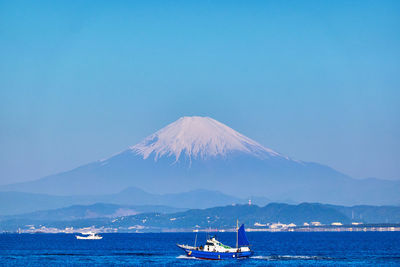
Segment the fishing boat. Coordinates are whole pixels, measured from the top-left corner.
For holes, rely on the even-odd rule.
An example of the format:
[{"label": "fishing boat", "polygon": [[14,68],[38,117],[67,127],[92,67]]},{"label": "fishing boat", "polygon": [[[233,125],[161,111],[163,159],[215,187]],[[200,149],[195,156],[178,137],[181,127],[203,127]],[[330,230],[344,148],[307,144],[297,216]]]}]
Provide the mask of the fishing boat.
[{"label": "fishing boat", "polygon": [[87,236],[82,236],[76,235],[76,239],[94,240],[98,240],[103,238],[102,236],[95,234],[97,233],[91,232],[87,232],[89,233],[82,233],[82,235],[86,235]]},{"label": "fishing boat", "polygon": [[242,224],[240,228],[236,227],[237,231],[237,236],[236,247],[231,247],[223,244],[217,240],[215,236],[211,238],[207,239],[205,246],[196,246],[197,238],[196,234],[195,244],[194,246],[177,244],[178,247],[184,250],[187,256],[196,258],[200,259],[213,260],[232,259],[245,258],[250,257],[253,253],[250,248],[250,245],[245,233],[244,225]]}]

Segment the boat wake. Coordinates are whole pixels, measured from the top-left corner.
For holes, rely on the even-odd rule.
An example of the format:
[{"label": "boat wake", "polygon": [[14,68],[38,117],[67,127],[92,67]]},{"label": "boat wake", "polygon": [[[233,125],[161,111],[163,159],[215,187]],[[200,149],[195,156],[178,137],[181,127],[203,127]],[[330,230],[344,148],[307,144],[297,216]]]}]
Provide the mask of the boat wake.
[{"label": "boat wake", "polygon": [[331,258],[319,256],[313,256],[295,255],[271,255],[269,256],[254,256],[250,257],[251,259],[268,260],[272,261],[285,260],[327,260],[331,259]]},{"label": "boat wake", "polygon": [[[275,261],[286,260],[286,261],[293,260],[327,260],[332,259],[332,258],[320,256],[315,256],[295,255],[272,255],[268,256],[256,255],[258,256],[253,256],[249,257],[250,259],[259,260]],[[199,259],[185,255],[181,255],[176,257],[178,259],[198,260],[200,260]]]},{"label": "boat wake", "polygon": [[192,257],[185,255],[181,255],[175,258],[180,259],[186,259],[195,260],[199,260],[194,257]]}]

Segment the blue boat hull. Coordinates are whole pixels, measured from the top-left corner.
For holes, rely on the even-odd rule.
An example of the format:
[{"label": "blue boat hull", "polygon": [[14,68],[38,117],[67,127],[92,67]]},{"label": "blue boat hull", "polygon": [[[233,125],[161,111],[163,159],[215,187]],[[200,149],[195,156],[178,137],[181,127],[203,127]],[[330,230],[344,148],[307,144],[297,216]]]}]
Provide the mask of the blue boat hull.
[{"label": "blue boat hull", "polygon": [[251,251],[241,252],[213,252],[196,250],[184,249],[182,248],[188,256],[197,258],[201,259],[214,260],[231,259],[244,258],[250,257],[253,253]]}]

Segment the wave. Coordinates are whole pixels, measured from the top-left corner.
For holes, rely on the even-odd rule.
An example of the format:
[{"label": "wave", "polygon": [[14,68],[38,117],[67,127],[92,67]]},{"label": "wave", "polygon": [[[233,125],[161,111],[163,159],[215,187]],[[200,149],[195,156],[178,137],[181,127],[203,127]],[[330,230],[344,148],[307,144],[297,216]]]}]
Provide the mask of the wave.
[{"label": "wave", "polygon": [[125,256],[145,256],[143,257],[150,256],[159,256],[164,254],[156,253],[140,252],[115,252],[113,253],[112,254],[112,255]]},{"label": "wave", "polygon": [[32,254],[30,255],[43,256],[88,256],[87,254],[77,253],[38,253],[36,254]]},{"label": "wave", "polygon": [[[333,258],[319,256],[315,256],[297,255],[272,255],[268,256],[259,255],[255,256],[251,256],[250,259],[261,260],[277,261],[280,260],[328,260]],[[175,258],[180,259],[184,259],[199,260],[194,257],[192,257],[185,255],[181,255]]]},{"label": "wave", "polygon": [[257,255],[259,256],[255,256],[249,257],[253,259],[268,260],[274,261],[279,260],[328,260],[333,258],[319,256],[315,256],[297,255],[275,255],[265,256]]},{"label": "wave", "polygon": [[194,257],[191,257],[186,255],[182,255],[175,257],[178,259],[185,259],[198,260]]}]

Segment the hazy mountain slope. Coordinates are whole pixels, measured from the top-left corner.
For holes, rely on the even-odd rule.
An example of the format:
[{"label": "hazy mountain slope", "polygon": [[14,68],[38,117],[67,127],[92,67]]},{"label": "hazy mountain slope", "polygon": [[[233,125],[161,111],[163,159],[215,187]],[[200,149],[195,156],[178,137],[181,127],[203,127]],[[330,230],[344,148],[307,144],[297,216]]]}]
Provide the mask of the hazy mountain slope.
[{"label": "hazy mountain slope", "polygon": [[86,195],[89,187],[92,194],[108,194],[118,192],[130,186],[136,186],[153,193],[172,193],[204,188],[216,190],[243,198],[251,195],[264,196],[277,201],[290,199],[296,202],[320,202],[345,205],[364,204],[400,204],[400,181],[387,181],[375,179],[355,180],[324,165],[293,160],[246,137],[223,124],[210,118],[196,117],[184,117],[146,138],[138,144],[110,158],[82,166],[70,171],[46,177],[32,182],[1,186],[0,190],[19,191],[65,195]]},{"label": "hazy mountain slope", "polygon": [[361,205],[349,207],[340,206],[336,206],[332,205],[331,207],[341,212],[354,221],[373,223],[400,223],[400,206],[375,206]]},{"label": "hazy mountain slope", "polygon": [[141,213],[155,212],[160,213],[169,213],[181,211],[183,210],[181,209],[164,206],[144,205],[140,206],[112,204],[106,203],[97,203],[90,205],[75,205],[63,208],[39,211],[17,215],[1,216],[0,220],[26,220],[46,222],[55,220],[60,221],[68,220],[102,218],[107,217],[113,218],[116,217],[134,215]]},{"label": "hazy mountain slope", "polygon": [[[17,214],[35,211],[40,210],[51,209],[63,207],[74,204],[76,204],[76,199],[80,197],[73,198],[66,196],[54,196],[45,194],[41,194],[20,192],[0,192],[0,215],[4,215]],[[80,201],[83,203],[85,201]]]},{"label": "hazy mountain slope", "polygon": [[[248,199],[242,199],[223,194],[217,191],[199,190],[174,194],[170,194],[160,195],[148,193],[138,188],[130,187],[116,194],[101,195],[93,196],[57,196],[51,195],[16,192],[0,192],[0,215],[9,215],[25,213],[67,207],[73,205],[88,205],[100,202],[112,204],[125,205],[149,205],[167,206],[179,208],[206,208],[221,205],[225,205],[235,203],[245,203]],[[260,199],[253,203],[263,203],[264,199]],[[159,211],[155,209],[153,211]]]}]

